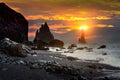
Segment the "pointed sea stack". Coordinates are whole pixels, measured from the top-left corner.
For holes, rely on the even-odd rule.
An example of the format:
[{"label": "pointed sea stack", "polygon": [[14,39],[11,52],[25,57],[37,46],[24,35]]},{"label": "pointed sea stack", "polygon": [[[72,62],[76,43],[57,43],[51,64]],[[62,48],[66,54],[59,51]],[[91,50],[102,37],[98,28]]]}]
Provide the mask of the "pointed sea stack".
[{"label": "pointed sea stack", "polygon": [[46,21],[45,23],[41,25],[40,30],[39,28],[36,32],[36,35],[34,41],[35,46],[36,45],[38,49],[46,50],[45,46],[56,47],[61,47],[61,49],[64,45],[64,42],[60,40],[56,39],[54,39],[54,37],[50,31],[49,27]]},{"label": "pointed sea stack", "polygon": [[86,43],[84,31],[82,30],[81,32],[81,36],[78,41],[78,43],[86,44],[84,43]]},{"label": "pointed sea stack", "polygon": [[21,43],[23,43],[27,41],[28,41],[28,23],[26,19],[25,20],[24,16],[10,8],[4,3],[0,3],[0,40],[4,38],[9,38],[14,41]]},{"label": "pointed sea stack", "polygon": [[35,44],[37,41],[41,41],[45,43],[49,43],[50,41],[54,40],[54,37],[50,31],[49,27],[48,26],[47,22],[45,22],[45,23],[41,25],[41,27],[37,30],[36,35],[34,41]]}]

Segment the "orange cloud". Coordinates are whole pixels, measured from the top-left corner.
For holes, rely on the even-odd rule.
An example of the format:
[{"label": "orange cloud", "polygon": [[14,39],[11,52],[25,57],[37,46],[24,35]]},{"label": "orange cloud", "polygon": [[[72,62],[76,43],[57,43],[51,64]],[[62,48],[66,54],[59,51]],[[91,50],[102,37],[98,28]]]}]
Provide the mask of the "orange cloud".
[{"label": "orange cloud", "polygon": [[110,24],[109,25],[105,24],[97,24],[97,27],[103,28],[106,27],[113,28],[114,26]]},{"label": "orange cloud", "polygon": [[16,11],[20,12],[21,9],[18,7],[10,7]]},{"label": "orange cloud", "polygon": [[28,37],[35,37],[35,32],[29,32],[28,35]]},{"label": "orange cloud", "polygon": [[38,29],[39,27],[39,26],[35,24],[30,26],[29,25],[29,29]]},{"label": "orange cloud", "polygon": [[48,20],[50,19],[49,16],[37,15],[30,15],[32,16],[27,16],[26,19],[31,20],[43,19]]},{"label": "orange cloud", "polygon": [[50,16],[40,15],[34,15],[26,16],[26,19],[31,20],[43,19],[46,20],[65,20],[69,21],[82,20],[82,21],[87,20],[108,20],[112,18],[106,16],[102,16],[90,17],[84,17],[71,14],[67,14],[67,13],[64,15],[54,15]]}]

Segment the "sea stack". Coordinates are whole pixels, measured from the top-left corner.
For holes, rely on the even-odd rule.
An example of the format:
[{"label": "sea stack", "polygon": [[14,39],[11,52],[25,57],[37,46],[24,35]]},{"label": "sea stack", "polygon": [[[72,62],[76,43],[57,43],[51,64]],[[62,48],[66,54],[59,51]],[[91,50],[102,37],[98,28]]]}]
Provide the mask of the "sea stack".
[{"label": "sea stack", "polygon": [[35,46],[36,45],[38,49],[43,49],[41,50],[45,49],[46,50],[45,46],[56,47],[60,47],[61,49],[64,45],[64,42],[60,40],[54,38],[53,34],[51,32],[47,23],[46,21],[44,24],[42,24],[40,28],[36,31],[36,35],[34,41]]},{"label": "sea stack", "polygon": [[81,35],[78,41],[78,43],[86,44],[84,43],[86,43],[84,30],[81,30]]},{"label": "sea stack", "polygon": [[24,17],[23,15],[15,11],[9,7],[4,3],[0,3],[0,40],[4,39],[5,38],[9,38],[14,41],[21,43],[23,43],[27,41],[28,41],[28,22]]},{"label": "sea stack", "polygon": [[35,43],[39,41],[41,41],[45,43],[49,43],[50,41],[54,40],[54,37],[50,31],[49,27],[46,21],[45,23],[41,25],[41,27],[37,30],[36,35],[34,40],[34,44]]}]

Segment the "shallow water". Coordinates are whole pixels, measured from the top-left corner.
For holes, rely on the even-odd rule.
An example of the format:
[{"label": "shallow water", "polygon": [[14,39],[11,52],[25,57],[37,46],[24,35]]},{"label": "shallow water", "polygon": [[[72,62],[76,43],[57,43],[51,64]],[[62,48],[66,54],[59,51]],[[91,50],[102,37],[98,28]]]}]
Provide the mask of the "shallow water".
[{"label": "shallow water", "polygon": [[[93,51],[90,51],[86,49],[82,50],[76,50],[76,48],[72,49],[73,53],[67,52],[69,53],[64,53],[64,51],[68,51],[68,49],[63,49],[62,51],[58,51],[61,52],[62,55],[70,56],[79,58],[80,60],[84,61],[95,62],[93,61],[97,62],[107,64],[118,67],[120,67],[120,44],[104,44],[108,47],[104,49],[96,49],[101,45],[99,44],[90,44],[82,45],[80,44],[76,46],[80,47],[84,47],[93,48]],[[56,48],[50,48],[50,51],[56,52]]]}]

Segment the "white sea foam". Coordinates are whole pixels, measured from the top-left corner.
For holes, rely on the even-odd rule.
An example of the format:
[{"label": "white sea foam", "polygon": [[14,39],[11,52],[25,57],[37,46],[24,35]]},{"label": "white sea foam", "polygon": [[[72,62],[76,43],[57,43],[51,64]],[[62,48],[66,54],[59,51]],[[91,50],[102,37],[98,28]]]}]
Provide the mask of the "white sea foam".
[{"label": "white sea foam", "polygon": [[[78,45],[78,47],[84,47],[93,48],[93,51],[89,51],[89,53],[87,49],[82,50],[78,50],[74,49],[73,50],[72,49],[73,53],[68,53],[70,52],[66,53],[63,52],[68,51],[68,49],[64,49],[64,50],[58,52],[61,52],[62,56],[63,55],[69,56],[76,57],[83,60],[84,61],[98,61],[100,63],[108,64],[114,66],[120,67],[120,44],[106,44],[107,48],[103,49],[96,49],[101,45],[93,44],[89,44],[85,45]],[[50,51],[57,52],[59,51],[56,51],[56,48],[50,48]]]}]

